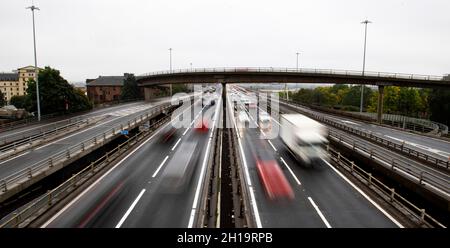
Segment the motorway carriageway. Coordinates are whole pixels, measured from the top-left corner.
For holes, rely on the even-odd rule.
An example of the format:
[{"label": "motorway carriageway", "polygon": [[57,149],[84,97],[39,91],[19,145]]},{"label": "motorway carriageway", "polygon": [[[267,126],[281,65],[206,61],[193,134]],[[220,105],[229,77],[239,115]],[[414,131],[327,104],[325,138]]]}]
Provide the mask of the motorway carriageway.
[{"label": "motorway carriageway", "polygon": [[[130,151],[127,156],[122,159],[80,194],[45,222],[41,227],[184,227],[192,227],[197,213],[197,207],[200,200],[200,193],[206,169],[206,163],[211,149],[211,138],[219,111],[220,100],[214,105],[207,105],[202,108],[200,102],[195,103],[197,107],[193,109],[195,119],[188,124],[188,128],[179,128],[173,133],[172,123],[178,123],[179,119],[174,119],[159,129],[136,148]],[[178,161],[171,160],[179,153],[188,153],[193,151],[181,150],[194,142],[199,152],[193,161],[194,171],[181,192],[167,190],[165,184],[168,179],[164,176],[167,166],[177,165]],[[200,122],[203,115],[210,127],[205,133],[193,128]],[[183,111],[189,111],[189,107]]]},{"label": "motorway carriageway", "polygon": [[154,103],[142,103],[126,104],[126,106],[109,109],[104,111],[96,112],[95,115],[98,116],[102,115],[106,117],[94,126],[89,127],[78,131],[74,133],[61,138],[17,155],[11,158],[0,161],[0,180],[19,171],[29,167],[38,162],[44,160],[57,153],[65,150],[72,146],[80,143],[83,141],[105,132],[118,125],[125,124],[130,120],[136,117],[152,108],[169,100],[165,99]]},{"label": "motorway carriageway", "polygon": [[75,116],[55,121],[48,120],[44,120],[40,122],[6,131],[0,132],[0,141],[11,142],[22,139],[26,132],[26,137],[36,135],[42,132],[49,131],[55,128],[67,124],[68,119],[72,119],[74,122],[88,119],[93,117],[100,116],[113,112],[129,109],[141,106],[145,103],[143,101],[130,103],[94,110],[82,115]]},{"label": "motorway carriageway", "polygon": [[[438,169],[425,165],[418,161],[403,155],[397,153],[389,148],[384,147],[366,140],[356,135],[352,134],[346,132],[330,126],[327,127],[335,133],[344,137],[349,137],[353,141],[359,146],[365,147],[367,151],[372,150],[377,152],[377,154],[381,154],[385,158],[395,159],[393,160],[403,165],[411,171],[418,173],[423,171],[435,176],[439,178],[443,181],[450,182],[450,174],[442,171]],[[285,113],[298,113],[295,109],[289,106],[282,104],[280,106],[280,110]],[[429,187],[440,194],[444,197],[449,198],[448,190],[444,191],[433,186],[427,183]],[[411,177],[408,173],[408,171],[404,171],[401,168],[396,171],[403,171],[402,177]],[[385,166],[392,166],[389,164]]]},{"label": "motorway carriageway", "polygon": [[[361,130],[368,133],[372,132],[374,134],[387,140],[397,143],[405,142],[405,147],[407,147],[424,153],[443,160],[450,160],[450,142],[440,139],[391,128],[383,126],[368,123],[334,115],[327,114],[309,109],[309,108],[297,106],[305,111],[311,112],[312,111],[316,113],[334,121],[339,122],[350,127]],[[280,103],[281,106],[286,103]],[[287,105],[294,106],[289,104]]]},{"label": "motorway carriageway", "polygon": [[[262,131],[258,128],[244,128],[242,137],[239,142],[243,148],[238,148],[241,156],[245,158],[244,169],[248,171],[247,184],[256,221],[257,227],[383,227],[404,227],[356,186],[326,161],[320,164],[314,164],[311,168],[300,163],[289,153],[287,148],[279,137],[272,139],[261,139]],[[294,191],[295,197],[292,201],[273,201],[268,198],[259,178],[253,153],[263,153],[265,158],[276,160]],[[278,121],[274,120],[272,125],[279,125]],[[250,119],[256,127],[256,120]]]}]

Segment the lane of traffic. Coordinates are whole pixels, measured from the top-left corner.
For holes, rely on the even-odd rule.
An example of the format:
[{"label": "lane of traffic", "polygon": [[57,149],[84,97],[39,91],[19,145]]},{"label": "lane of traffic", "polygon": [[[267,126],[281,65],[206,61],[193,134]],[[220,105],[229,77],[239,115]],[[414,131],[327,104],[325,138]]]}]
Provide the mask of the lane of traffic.
[{"label": "lane of traffic", "polygon": [[[384,210],[380,209],[378,205],[366,197],[363,192],[357,189],[334,170],[330,165],[325,162],[321,163],[313,163],[311,167],[296,160],[288,150],[286,146],[279,137],[271,140],[263,139],[262,130],[258,128],[249,128],[245,130],[247,142],[249,144],[259,144],[263,148],[263,152],[272,154],[266,155],[269,160],[275,159],[281,167],[284,174],[289,180],[293,189],[301,189],[301,195],[296,192],[294,202],[298,209],[289,209],[289,213],[285,213],[290,219],[284,220],[280,223],[293,223],[298,226],[304,224],[311,226],[310,219],[306,218],[295,219],[295,213],[303,211],[314,210],[324,225],[328,227],[391,227],[402,226],[390,216],[385,214]],[[280,213],[281,207],[276,208],[266,212],[265,208],[274,203],[271,201],[266,201],[267,197],[260,193],[266,191],[254,184],[260,213],[266,213],[261,216],[262,222],[269,226],[277,224],[272,221],[277,221],[284,217]],[[255,153],[254,149],[249,146],[246,153]],[[260,181],[254,171],[254,180]],[[250,164],[255,164],[254,160],[247,163]],[[255,125],[258,125],[255,120],[251,118]],[[280,125],[276,121],[273,125]],[[303,205],[306,201],[308,205]]]},{"label": "lane of traffic", "polygon": [[[120,165],[114,168],[108,173],[81,197],[75,201],[73,205],[64,210],[60,215],[47,224],[51,227],[58,226],[75,226],[83,223],[87,227],[158,226],[162,225],[171,226],[187,226],[187,220],[189,216],[190,206],[193,195],[193,187],[189,187],[189,193],[183,198],[160,197],[161,182],[165,181],[162,176],[166,168],[171,162],[171,158],[177,154],[182,154],[190,151],[183,151],[184,145],[194,140],[199,143],[199,149],[203,148],[206,135],[197,136],[191,129],[197,123],[191,122],[189,129],[179,129],[172,133],[172,127],[167,125],[136,149],[130,152],[129,156],[122,161]],[[144,211],[146,216],[135,217]],[[183,206],[186,211],[184,212],[179,209]],[[166,134],[170,134],[171,138],[167,139]],[[197,112],[196,117],[201,118]],[[193,182],[197,179],[194,175]],[[152,216],[147,219],[147,215]]]}]

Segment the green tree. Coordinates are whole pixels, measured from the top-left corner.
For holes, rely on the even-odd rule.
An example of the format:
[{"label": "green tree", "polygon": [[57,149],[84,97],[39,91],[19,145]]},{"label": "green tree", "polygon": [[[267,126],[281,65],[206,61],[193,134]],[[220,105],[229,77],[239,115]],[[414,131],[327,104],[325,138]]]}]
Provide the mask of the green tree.
[{"label": "green tree", "polygon": [[187,93],[189,90],[186,84],[173,84],[172,87],[172,94],[180,93],[182,92]]},{"label": "green tree", "polygon": [[0,107],[4,106],[6,103],[5,97],[2,91],[0,89]]},{"label": "green tree", "polygon": [[386,113],[393,114],[397,114],[399,113],[398,108],[398,106],[400,87],[393,86],[389,86],[384,88],[384,97],[383,112]]},{"label": "green tree", "polygon": [[434,121],[448,125],[450,125],[450,90],[436,89],[434,89],[430,91],[429,98],[429,107],[431,114],[430,118]]},{"label": "green tree", "polygon": [[15,107],[20,109],[25,108],[26,100],[27,96],[25,95],[20,95],[22,96],[17,95],[13,95],[10,100],[10,104],[15,106]]},{"label": "green tree", "polygon": [[[346,92],[342,92],[342,99],[341,104],[347,106],[348,106],[360,107],[361,95],[361,86],[351,86]],[[370,100],[373,94],[373,90],[372,89],[368,87],[364,87],[364,98],[363,107],[366,108],[370,105]]]},{"label": "green tree", "polygon": [[[311,99],[312,95],[312,91],[311,89],[307,89],[303,88],[301,89],[293,94],[292,93],[292,98],[293,100],[298,102],[303,103],[311,104],[312,100]],[[280,97],[282,97],[281,94]]]},{"label": "green tree", "polygon": [[330,89],[330,92],[336,94],[340,91],[349,89],[349,86],[345,84],[337,84],[333,85]]},{"label": "green tree", "polygon": [[[384,91],[383,112],[390,114],[397,114],[415,117],[426,117],[428,109],[428,91],[422,91],[416,88],[401,87],[393,86],[388,86],[390,87],[385,87]],[[368,110],[371,112],[377,112],[378,95],[378,91],[371,96]]]},{"label": "green tree", "polygon": [[134,74],[130,74],[126,73],[125,75],[124,84],[121,93],[121,97],[119,97],[123,100],[127,100],[136,99],[140,98],[140,91],[135,77]]},{"label": "green tree", "polygon": [[320,105],[329,106],[334,106],[337,102],[336,95],[330,92],[330,87],[318,87],[313,90],[311,98],[312,99],[312,103]]},{"label": "green tree", "polygon": [[423,106],[421,97],[420,97],[418,89],[414,88],[405,87],[401,87],[399,91],[397,110],[399,113],[403,115],[417,117],[419,112],[423,109]]},{"label": "green tree", "polygon": [[[44,69],[40,71],[38,75],[39,85],[40,101],[41,113],[44,114],[67,112],[75,112],[92,108],[92,104],[88,100],[86,96],[78,91],[63,78],[58,70],[46,66]],[[36,82],[32,80],[28,82],[27,95],[25,103],[26,109],[31,112],[37,110],[36,97]]]}]

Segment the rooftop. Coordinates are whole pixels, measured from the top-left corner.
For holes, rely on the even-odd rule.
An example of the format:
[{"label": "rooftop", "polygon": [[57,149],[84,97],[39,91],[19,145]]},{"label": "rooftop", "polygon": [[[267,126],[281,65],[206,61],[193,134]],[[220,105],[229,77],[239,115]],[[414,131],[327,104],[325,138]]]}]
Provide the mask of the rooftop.
[{"label": "rooftop", "polygon": [[99,76],[98,78],[91,81],[87,80],[86,86],[123,86],[124,76]]},{"label": "rooftop", "polygon": [[18,81],[19,79],[18,74],[16,73],[0,73],[0,81]]}]

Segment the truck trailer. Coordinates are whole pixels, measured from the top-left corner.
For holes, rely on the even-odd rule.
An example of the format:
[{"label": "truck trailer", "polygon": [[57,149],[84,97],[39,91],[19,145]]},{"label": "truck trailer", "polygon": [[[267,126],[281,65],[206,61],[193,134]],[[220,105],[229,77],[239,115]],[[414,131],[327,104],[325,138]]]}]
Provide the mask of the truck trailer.
[{"label": "truck trailer", "polygon": [[329,143],[326,137],[328,131],[326,127],[318,122],[306,116],[299,114],[282,114],[281,119],[280,136],[282,140],[296,158],[304,163],[308,165],[323,161],[324,160],[328,160],[328,155],[326,151],[326,145]]}]

